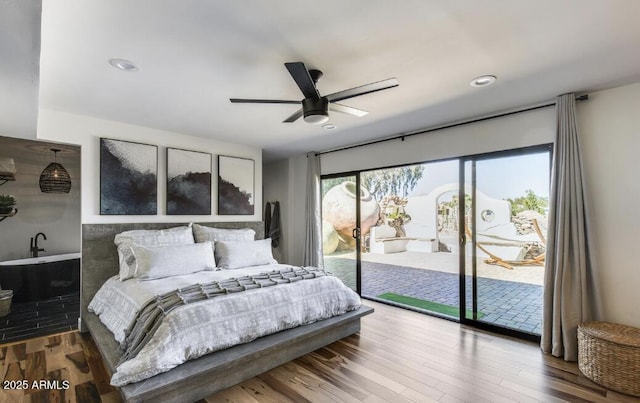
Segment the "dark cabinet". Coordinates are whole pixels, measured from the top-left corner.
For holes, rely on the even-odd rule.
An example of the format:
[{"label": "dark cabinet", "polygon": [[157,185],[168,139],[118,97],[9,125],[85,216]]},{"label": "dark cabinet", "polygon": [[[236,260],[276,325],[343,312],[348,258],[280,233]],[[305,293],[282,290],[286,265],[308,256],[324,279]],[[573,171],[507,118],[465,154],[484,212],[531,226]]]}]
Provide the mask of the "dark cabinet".
[{"label": "dark cabinet", "polygon": [[79,293],[80,289],[80,259],[62,261],[32,264],[11,266],[0,266],[0,288],[8,290],[13,290],[13,303],[24,302],[37,301],[68,294]]}]

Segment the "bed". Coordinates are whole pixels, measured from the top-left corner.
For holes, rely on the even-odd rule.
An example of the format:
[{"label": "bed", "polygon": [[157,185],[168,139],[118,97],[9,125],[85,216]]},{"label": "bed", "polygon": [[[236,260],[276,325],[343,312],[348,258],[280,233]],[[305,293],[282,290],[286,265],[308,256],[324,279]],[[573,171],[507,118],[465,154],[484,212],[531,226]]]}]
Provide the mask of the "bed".
[{"label": "bed", "polygon": [[[372,312],[371,308],[362,305],[356,309],[343,314],[260,337],[248,343],[241,344],[205,355],[199,358],[188,361],[168,371],[143,380],[121,386],[120,391],[125,401],[194,401],[255,376],[277,366],[359,331],[361,317]],[[97,315],[89,311],[88,306],[100,288],[119,273],[118,254],[113,242],[116,234],[132,230],[155,230],[173,227],[181,224],[152,223],[148,224],[84,224],[82,240],[82,277],[80,330],[90,332],[101,354],[110,376],[117,372],[117,366],[122,357],[122,353],[112,331],[105,326]],[[205,226],[228,229],[250,228],[255,232],[255,239],[263,239],[263,224],[259,222],[232,222],[228,223],[206,223]]]}]

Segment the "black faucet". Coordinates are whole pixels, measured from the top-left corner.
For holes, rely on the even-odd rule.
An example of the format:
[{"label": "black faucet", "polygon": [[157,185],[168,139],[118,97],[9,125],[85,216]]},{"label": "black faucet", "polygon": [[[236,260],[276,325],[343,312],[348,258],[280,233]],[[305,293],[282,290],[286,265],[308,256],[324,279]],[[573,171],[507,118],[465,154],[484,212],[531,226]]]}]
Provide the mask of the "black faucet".
[{"label": "black faucet", "polygon": [[35,237],[35,243],[34,241],[34,237],[31,238],[30,247],[31,256],[34,258],[37,258],[39,252],[46,252],[44,248],[39,248],[38,245],[38,239],[40,235],[42,236],[45,241],[47,238],[45,234],[41,232],[39,232]]}]

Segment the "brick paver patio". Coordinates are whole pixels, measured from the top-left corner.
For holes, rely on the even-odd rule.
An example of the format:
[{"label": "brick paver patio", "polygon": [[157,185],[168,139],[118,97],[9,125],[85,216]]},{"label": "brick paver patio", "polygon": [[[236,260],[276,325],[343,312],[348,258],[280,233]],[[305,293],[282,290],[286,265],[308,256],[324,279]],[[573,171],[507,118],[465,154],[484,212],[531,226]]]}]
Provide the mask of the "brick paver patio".
[{"label": "brick paver patio", "polygon": [[[388,292],[457,307],[459,303],[459,295],[458,274],[451,272],[450,268],[443,271],[362,260],[362,295],[366,298],[374,298]],[[478,277],[478,311],[483,313],[482,321],[534,334],[541,334],[542,306],[542,285],[496,278]],[[338,276],[350,287],[355,288],[355,264],[352,257],[331,257],[325,259],[325,268]],[[467,300],[469,305],[471,300],[471,277],[467,275]],[[499,267],[495,273],[500,273],[507,270]]]}]

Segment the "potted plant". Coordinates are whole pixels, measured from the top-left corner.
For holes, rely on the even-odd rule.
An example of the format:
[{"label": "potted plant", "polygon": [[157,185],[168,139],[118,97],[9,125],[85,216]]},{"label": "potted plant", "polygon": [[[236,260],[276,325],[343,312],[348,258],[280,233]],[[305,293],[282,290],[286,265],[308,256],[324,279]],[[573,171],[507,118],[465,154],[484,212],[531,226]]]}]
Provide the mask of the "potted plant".
[{"label": "potted plant", "polygon": [[16,200],[14,196],[12,195],[0,195],[0,214],[10,214],[14,209],[15,203],[16,205]]}]

